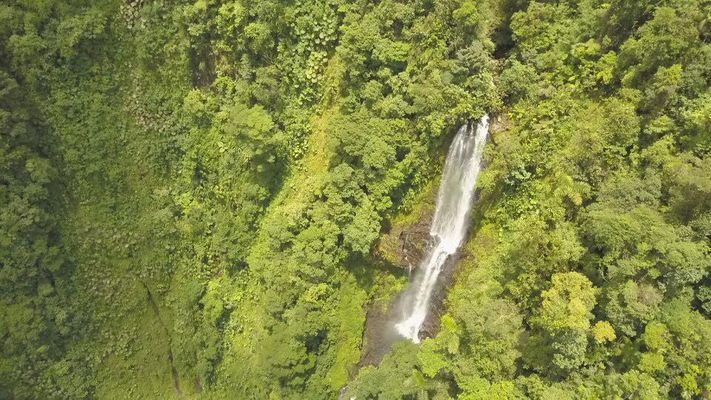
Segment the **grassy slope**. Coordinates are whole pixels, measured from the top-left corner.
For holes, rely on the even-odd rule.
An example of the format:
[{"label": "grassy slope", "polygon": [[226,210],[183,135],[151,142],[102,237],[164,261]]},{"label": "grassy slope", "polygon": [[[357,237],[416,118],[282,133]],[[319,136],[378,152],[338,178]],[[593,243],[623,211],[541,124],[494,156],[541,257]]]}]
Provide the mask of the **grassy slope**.
[{"label": "grassy slope", "polygon": [[[299,215],[307,209],[312,195],[322,187],[333,152],[329,147],[326,132],[326,128],[331,119],[338,111],[336,107],[329,107],[311,118],[312,135],[308,138],[307,152],[302,160],[292,167],[280,191],[275,197],[263,219],[263,226],[268,226],[270,221],[288,218],[292,215]],[[364,308],[367,298],[367,292],[357,281],[356,275],[349,271],[343,271],[341,278],[342,282],[338,296],[340,301],[337,307],[341,323],[336,342],[338,347],[334,352],[336,359],[333,367],[325,373],[334,392],[347,383],[353,368],[360,356],[359,352],[365,315]],[[227,395],[232,391],[229,382],[240,382],[240,377],[233,374],[250,373],[244,369],[245,363],[255,363],[251,356],[260,344],[259,339],[269,335],[264,328],[266,324],[260,319],[265,313],[253,311],[266,309],[258,289],[250,296],[246,296],[233,313],[231,324],[245,327],[237,331],[229,332],[230,337],[225,338],[227,349],[218,374],[226,385],[217,390]],[[260,229],[252,251],[268,246],[269,232],[265,229]],[[258,271],[249,278],[251,288],[259,288]]]},{"label": "grassy slope", "polygon": [[[168,240],[155,237],[156,217],[160,211],[160,203],[155,201],[156,194],[170,185],[160,164],[163,136],[141,122],[141,106],[135,107],[135,95],[149,97],[167,93],[179,94],[190,89],[183,56],[157,71],[144,71],[131,66],[136,44],[119,31],[110,43],[102,43],[102,49],[110,51],[91,61],[90,73],[68,71],[74,82],[61,76],[49,102],[52,129],[60,139],[61,151],[69,174],[67,208],[61,227],[64,241],[73,257],[76,302],[88,319],[85,335],[70,351],[84,355],[95,375],[96,397],[113,399],[158,398],[168,399],[176,397],[168,356],[170,343],[163,325],[171,326],[170,308],[161,304],[161,296],[168,288],[155,286],[172,268]],[[145,285],[153,292],[161,314],[159,319],[149,301]],[[93,172],[82,168],[90,165],[98,166]]]}]

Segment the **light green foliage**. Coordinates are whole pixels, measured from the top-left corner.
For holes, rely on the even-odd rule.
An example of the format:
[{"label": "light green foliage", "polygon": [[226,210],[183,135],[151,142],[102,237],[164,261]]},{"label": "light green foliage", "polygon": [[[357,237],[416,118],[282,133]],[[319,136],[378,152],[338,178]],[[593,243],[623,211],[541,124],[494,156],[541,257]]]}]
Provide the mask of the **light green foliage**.
[{"label": "light green foliage", "polygon": [[599,321],[593,326],[592,330],[593,336],[596,342],[600,344],[616,340],[616,335],[614,329],[611,324],[607,321]]},{"label": "light green foliage", "polygon": [[591,312],[596,302],[596,290],[585,276],[575,272],[555,274],[552,278],[552,287],[542,293],[542,305],[538,321],[542,327],[553,334],[567,330],[586,331],[590,326]]},{"label": "light green foliage", "polygon": [[[697,315],[700,331],[709,327],[706,310],[709,269],[709,236],[705,233],[708,173],[702,178],[707,153],[697,128],[706,125],[698,113],[709,83],[698,80],[698,74],[708,74],[708,44],[699,39],[700,27],[691,23],[681,26],[680,17],[694,22],[705,19],[702,2],[677,2],[660,8],[650,2],[580,2],[522,2],[502,8],[511,16],[512,41],[499,79],[508,108],[507,130],[494,136],[489,165],[481,179],[482,197],[473,240],[489,244],[484,255],[479,247],[471,248],[477,264],[458,281],[449,297],[449,309],[460,323],[482,313],[479,307],[467,307],[470,292],[497,302],[513,300],[522,315],[524,332],[512,330],[511,364],[536,373],[516,380],[516,385],[528,398],[691,398],[701,392],[709,362],[695,358],[682,373],[670,360],[669,353],[688,361],[671,343],[688,340],[696,334],[655,330],[672,306],[678,315]],[[457,370],[458,362],[445,363],[446,352],[432,353],[434,340],[422,344],[430,366],[454,374],[460,396],[486,392],[496,382],[505,382],[516,373],[506,369],[487,370],[484,366],[504,359],[501,350],[493,355],[479,351],[469,370]],[[462,337],[459,350],[466,348]]]},{"label": "light green foliage", "polygon": [[428,381],[417,367],[416,351],[414,343],[403,342],[396,345],[377,368],[371,366],[365,367],[361,370],[356,380],[352,382],[347,393],[350,396],[367,399],[393,399],[410,398],[417,399],[442,398],[446,392],[446,387],[435,381]]}]

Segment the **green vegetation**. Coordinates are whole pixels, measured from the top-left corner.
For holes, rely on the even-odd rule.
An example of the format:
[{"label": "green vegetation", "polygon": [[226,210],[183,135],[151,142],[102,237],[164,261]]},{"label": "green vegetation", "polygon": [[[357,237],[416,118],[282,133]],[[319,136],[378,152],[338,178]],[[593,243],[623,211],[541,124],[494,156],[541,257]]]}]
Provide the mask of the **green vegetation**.
[{"label": "green vegetation", "polygon": [[[359,399],[447,399],[708,398],[711,394],[711,4],[708,0],[572,1],[479,0],[352,0],[196,0],[9,0],[0,5],[0,399],[334,399],[342,389]],[[457,127],[486,113],[495,121],[471,235],[445,303],[438,334],[418,345],[399,341],[379,365],[359,368],[367,310],[382,306],[402,287],[408,272],[396,268],[398,234],[427,218],[445,149]]]}]

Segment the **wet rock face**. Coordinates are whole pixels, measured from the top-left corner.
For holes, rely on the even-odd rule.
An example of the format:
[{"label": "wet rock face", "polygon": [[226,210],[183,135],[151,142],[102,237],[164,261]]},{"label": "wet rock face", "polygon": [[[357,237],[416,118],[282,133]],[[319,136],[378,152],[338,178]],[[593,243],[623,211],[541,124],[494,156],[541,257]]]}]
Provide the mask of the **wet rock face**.
[{"label": "wet rock face", "polygon": [[420,265],[425,253],[427,245],[429,241],[429,223],[419,223],[411,227],[400,232],[398,239],[400,246],[398,265],[413,271]]},{"label": "wet rock face", "polygon": [[[420,208],[409,216],[407,220],[394,223],[386,233],[382,235],[378,244],[375,249],[375,256],[385,261],[391,265],[403,269],[403,274],[413,273],[421,263],[430,241],[429,231],[434,209],[434,193],[425,196]],[[400,340],[404,340],[396,331],[392,322],[400,318],[401,311],[398,306],[398,295],[383,304],[370,304],[367,312],[365,328],[363,334],[363,347],[361,357],[357,367],[359,369],[368,365],[378,365],[394,343]]]},{"label": "wet rock face", "polygon": [[391,264],[404,269],[412,273],[420,265],[430,239],[429,232],[429,227],[432,217],[432,210],[421,213],[417,220],[411,223],[394,225],[389,232],[382,236],[376,250],[377,255]]},{"label": "wet rock face", "polygon": [[382,360],[395,342],[402,339],[395,330],[392,322],[394,310],[371,306],[367,312],[365,329],[363,335],[363,346],[360,360],[357,366],[358,369],[371,365],[375,366],[379,365]]}]

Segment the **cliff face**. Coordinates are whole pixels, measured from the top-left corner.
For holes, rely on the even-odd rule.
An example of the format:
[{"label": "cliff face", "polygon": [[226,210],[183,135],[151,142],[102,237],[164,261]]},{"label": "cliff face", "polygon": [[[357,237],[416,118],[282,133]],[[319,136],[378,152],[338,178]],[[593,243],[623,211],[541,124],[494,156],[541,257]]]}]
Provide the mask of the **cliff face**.
[{"label": "cliff face", "polygon": [[[408,212],[394,218],[386,232],[381,236],[375,250],[375,255],[393,266],[405,269],[410,273],[417,269],[423,258],[429,238],[429,231],[435,207],[438,179],[434,179],[415,199],[413,208]],[[498,114],[491,118],[490,134],[489,139],[492,147],[496,147],[496,137],[510,128],[511,123],[506,114]],[[475,209],[472,217],[475,217],[478,210]]]},{"label": "cliff face", "polygon": [[394,265],[412,272],[418,267],[424,255],[429,236],[429,227],[432,217],[432,210],[429,210],[416,220],[409,223],[394,225],[389,232],[383,235],[376,249],[377,255]]},{"label": "cliff face", "polygon": [[434,213],[438,179],[433,179],[412,201],[413,206],[407,211],[399,214],[392,219],[381,236],[374,250],[374,255],[378,258],[395,267],[404,269],[409,274],[417,268],[423,258],[429,238],[429,229]]}]

